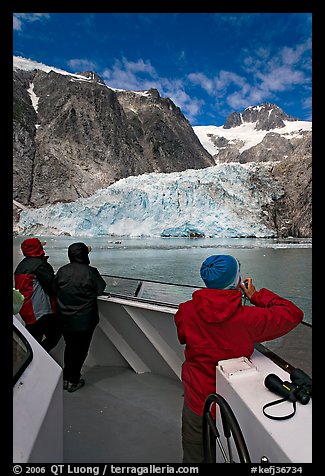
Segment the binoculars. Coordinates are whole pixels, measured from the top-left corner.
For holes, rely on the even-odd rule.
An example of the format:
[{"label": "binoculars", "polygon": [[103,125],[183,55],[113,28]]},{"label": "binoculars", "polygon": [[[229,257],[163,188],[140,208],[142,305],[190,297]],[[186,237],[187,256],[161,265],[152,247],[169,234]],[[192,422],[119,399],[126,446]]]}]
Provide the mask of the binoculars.
[{"label": "binoculars", "polygon": [[290,374],[290,378],[291,382],[287,381],[282,381],[278,376],[274,374],[270,374],[265,377],[264,383],[267,388],[274,393],[290,401],[294,402],[298,401],[304,405],[308,403],[312,394],[312,380],[305,372],[298,368],[295,368]]}]

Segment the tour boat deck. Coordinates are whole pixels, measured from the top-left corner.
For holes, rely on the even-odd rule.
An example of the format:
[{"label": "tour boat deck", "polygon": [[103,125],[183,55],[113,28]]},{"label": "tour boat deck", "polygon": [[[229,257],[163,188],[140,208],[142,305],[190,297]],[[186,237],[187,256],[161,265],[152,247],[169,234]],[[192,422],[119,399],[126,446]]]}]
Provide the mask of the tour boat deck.
[{"label": "tour boat deck", "polygon": [[86,385],[74,393],[64,392],[63,399],[63,455],[65,463],[141,463],[182,463],[181,439],[181,412],[183,399],[182,394],[182,384],[174,379],[150,373],[137,374],[131,369],[119,367],[97,366],[83,370]]},{"label": "tour boat deck", "polygon": [[[95,331],[82,374],[87,384],[76,392],[63,391],[62,372],[64,348],[63,339],[49,355],[31,336],[18,319],[14,320],[16,348],[18,361],[26,354],[25,360],[14,385],[14,462],[113,463],[173,464],[182,463],[181,418],[183,399],[183,386],[181,380],[181,368],[184,357],[184,349],[178,341],[174,320],[176,305],[163,303],[145,298],[145,291],[152,297],[154,282],[148,287],[134,283],[136,289],[134,297],[108,294],[98,298],[100,321]],[[289,380],[289,370],[298,367],[311,375],[311,328],[299,326],[271,346],[272,351],[260,346],[251,357],[255,372],[240,373],[241,377],[226,376],[216,367],[217,389],[232,408],[241,425],[253,461],[257,462],[266,454],[271,462],[311,462],[311,420],[312,406],[299,404],[294,418],[280,422],[267,419],[262,412],[262,405],[277,397],[264,386],[265,375],[276,373],[282,381]],[[284,411],[291,411],[291,402],[285,402]],[[174,299],[184,299],[183,295],[175,291]],[[159,284],[159,298],[163,299],[163,287]],[[113,284],[122,288],[115,277]],[[38,385],[41,374],[42,386]]]}]

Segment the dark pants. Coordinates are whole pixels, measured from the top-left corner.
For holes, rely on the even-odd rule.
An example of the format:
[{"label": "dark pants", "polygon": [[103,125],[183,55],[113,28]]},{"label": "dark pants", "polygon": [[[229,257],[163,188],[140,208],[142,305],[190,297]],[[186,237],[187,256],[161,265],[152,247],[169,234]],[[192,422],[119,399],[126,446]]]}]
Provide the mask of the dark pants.
[{"label": "dark pants", "polygon": [[65,340],[64,360],[63,379],[73,383],[78,383],[81,376],[81,370],[88,353],[93,333],[95,328],[93,328],[87,330],[63,331],[64,340]]},{"label": "dark pants", "polygon": [[26,324],[26,328],[35,339],[41,344],[44,349],[48,352],[54,348],[58,343],[62,335],[60,321],[57,315],[52,313],[44,315],[38,319],[35,323],[31,324]]},{"label": "dark pants", "polygon": [[[203,417],[193,412],[184,404],[182,414],[182,436],[183,458],[183,463],[204,463],[204,458],[203,435],[202,429],[203,421]],[[214,438],[211,438],[210,446],[211,445],[212,462],[215,462],[216,446],[216,442]]]}]

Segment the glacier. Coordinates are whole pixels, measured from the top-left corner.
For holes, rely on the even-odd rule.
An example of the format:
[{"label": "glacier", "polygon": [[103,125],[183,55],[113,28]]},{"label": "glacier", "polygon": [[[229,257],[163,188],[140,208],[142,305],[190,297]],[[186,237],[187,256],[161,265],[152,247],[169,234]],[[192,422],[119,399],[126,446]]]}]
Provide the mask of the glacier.
[{"label": "glacier", "polygon": [[35,209],[30,208],[21,211],[18,234],[66,234],[77,237],[108,235],[113,236],[144,237],[168,236],[211,237],[250,237],[265,238],[277,236],[271,220],[267,216],[266,208],[283,195],[283,191],[272,177],[271,171],[273,166],[272,162],[265,163],[235,163],[221,164],[203,169],[169,173],[150,173],[122,179],[86,198],[81,198],[74,202],[66,203],[60,202]]}]

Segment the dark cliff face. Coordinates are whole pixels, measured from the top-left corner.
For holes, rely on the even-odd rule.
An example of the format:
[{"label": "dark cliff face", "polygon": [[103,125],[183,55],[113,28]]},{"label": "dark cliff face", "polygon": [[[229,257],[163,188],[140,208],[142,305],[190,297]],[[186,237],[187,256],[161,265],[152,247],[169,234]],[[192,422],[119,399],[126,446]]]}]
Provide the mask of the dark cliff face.
[{"label": "dark cliff face", "polygon": [[202,146],[188,121],[177,106],[169,98],[161,98],[157,90],[152,89],[147,92],[137,93],[124,91],[117,94],[118,100],[135,132],[138,139],[144,151],[141,167],[146,171],[165,172],[179,172],[188,169],[198,169],[215,165],[214,161]]},{"label": "dark cliff face", "polygon": [[[111,90],[101,83],[99,76],[86,71],[85,76],[92,79],[88,81],[52,72],[36,71],[28,72],[14,71],[14,200],[36,207],[59,201],[71,201],[88,196],[122,178],[145,173],[182,171],[191,168],[198,169],[214,165],[214,160],[202,146],[189,123],[178,108],[168,99],[163,99],[156,90],[136,93]],[[36,113],[27,90],[31,85],[38,100]]]},{"label": "dark cliff face", "polygon": [[36,130],[35,126],[36,120],[36,113],[33,107],[27,90],[34,74],[22,71],[20,75],[14,72],[13,77],[14,96],[13,97],[13,198],[18,197],[23,204],[29,204],[32,187],[34,171],[35,141],[35,136]]},{"label": "dark cliff face", "polygon": [[272,172],[275,179],[283,188],[284,192],[284,196],[274,204],[273,215],[274,223],[278,231],[278,235],[284,237],[290,236],[297,237],[312,237],[312,134],[309,132],[303,134],[303,139],[296,139],[291,156],[285,160],[276,162]]},{"label": "dark cliff face", "polygon": [[278,232],[278,236],[283,237],[291,236],[298,237],[312,237],[312,132],[301,132],[299,139],[287,139],[275,133],[267,133],[261,143],[243,152],[238,160],[242,163],[255,161],[272,162],[274,163],[272,174],[276,182],[280,184],[284,192],[283,197],[273,203],[272,215],[275,227]]}]

